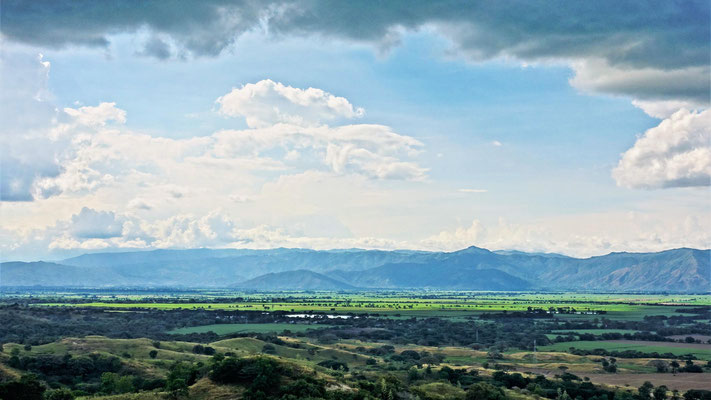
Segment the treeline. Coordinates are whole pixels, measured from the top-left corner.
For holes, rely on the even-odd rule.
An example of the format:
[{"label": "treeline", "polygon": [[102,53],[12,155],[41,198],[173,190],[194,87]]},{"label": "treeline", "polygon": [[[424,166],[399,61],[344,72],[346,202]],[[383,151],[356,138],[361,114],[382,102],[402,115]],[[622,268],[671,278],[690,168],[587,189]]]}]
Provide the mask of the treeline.
[{"label": "treeline", "polygon": [[600,348],[587,350],[574,348],[569,348],[568,353],[581,356],[593,355],[620,358],[655,358],[674,359],[695,360],[699,359],[695,355],[691,354],[680,355],[676,355],[672,353],[644,352],[635,350],[613,351]]},{"label": "treeline", "polygon": [[661,341],[674,342],[676,341],[655,333],[647,332],[624,333],[612,332],[608,332],[599,334],[570,332],[568,333],[561,333],[560,335],[553,339],[553,342],[563,342],[576,340],[587,341],[610,340],[622,340],[655,341]]},{"label": "treeline", "polygon": [[476,349],[481,348],[494,348],[501,350],[512,348],[532,349],[534,339],[539,346],[551,343],[545,334],[552,327],[545,324],[534,324],[528,319],[522,319],[514,318],[492,322],[464,321],[453,321],[448,319],[434,318],[419,319],[415,318],[406,319],[370,318],[363,319],[347,320],[349,325],[338,325],[330,328],[308,331],[302,334],[307,336],[316,338],[325,343],[329,343],[341,339],[357,339],[365,341],[386,341],[396,344],[413,344],[427,346],[468,346]]},{"label": "treeline", "polygon": [[[282,313],[265,313],[258,311],[230,311],[197,309],[191,310],[153,310],[149,309],[123,310],[132,312],[115,312],[92,308],[56,307],[45,307],[17,304],[0,306],[0,343],[15,343],[37,345],[53,342],[64,337],[82,337],[88,335],[100,335],[112,338],[149,338],[157,340],[177,340],[206,343],[218,340],[219,336],[211,332],[174,335],[169,335],[168,331],[181,327],[225,323],[274,323],[294,321]],[[322,324],[336,322],[328,319],[308,320],[308,322]]]}]

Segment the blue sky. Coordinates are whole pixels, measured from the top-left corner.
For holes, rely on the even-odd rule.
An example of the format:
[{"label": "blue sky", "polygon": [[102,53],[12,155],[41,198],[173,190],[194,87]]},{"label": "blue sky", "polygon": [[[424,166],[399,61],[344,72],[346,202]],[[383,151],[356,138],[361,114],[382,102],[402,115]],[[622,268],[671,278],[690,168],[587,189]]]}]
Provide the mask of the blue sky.
[{"label": "blue sky", "polygon": [[[318,17],[318,1],[312,22],[284,15],[225,22],[206,1],[196,13],[219,22],[167,27],[151,19],[152,10],[130,15],[137,23],[113,25],[111,12],[81,2],[66,14],[54,13],[43,27],[30,32],[36,12],[9,1],[4,10],[2,59],[5,112],[0,244],[3,259],[40,259],[108,249],[218,247],[406,248],[452,250],[472,245],[490,248],[559,252],[583,257],[615,251],[650,251],[682,246],[709,247],[711,157],[708,100],[696,87],[708,87],[708,43],[696,38],[709,30],[708,21],[696,20],[691,9],[661,9],[681,19],[669,25],[647,15],[601,15],[611,21],[587,38],[570,23],[545,29],[516,14],[518,4],[504,2],[514,14],[502,13],[502,25],[531,30],[524,39],[508,31],[480,33],[488,25],[475,11],[461,21],[446,10],[438,17],[403,20],[397,9],[384,12],[371,29],[387,32],[388,41],[353,28],[337,29]],[[613,28],[621,17],[633,43],[652,43],[632,51]],[[656,55],[660,52],[692,54],[672,66]],[[234,9],[259,13],[259,3],[244,3]],[[13,16],[30,21],[23,27],[13,25]],[[191,7],[178,2],[163,7]],[[147,51],[153,40],[159,50]]]}]

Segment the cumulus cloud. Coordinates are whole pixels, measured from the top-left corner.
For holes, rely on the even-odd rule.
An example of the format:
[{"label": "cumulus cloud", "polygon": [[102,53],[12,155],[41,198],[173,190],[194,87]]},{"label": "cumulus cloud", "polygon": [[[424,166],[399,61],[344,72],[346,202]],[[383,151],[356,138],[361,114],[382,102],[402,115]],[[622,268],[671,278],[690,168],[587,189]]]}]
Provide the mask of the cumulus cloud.
[{"label": "cumulus cloud", "polygon": [[648,130],[636,142],[633,147],[623,154],[617,166],[613,171],[613,176],[619,186],[650,189],[657,188],[699,186],[711,186],[711,110],[692,112],[682,109],[663,121],[658,126]]},{"label": "cumulus cloud", "polygon": [[81,125],[92,126],[105,126],[110,121],[114,121],[122,124],[126,122],[126,112],[116,107],[116,103],[104,102],[95,107],[89,106],[81,107],[77,109],[68,108],[64,108],[64,112],[68,115],[73,118],[74,122]]},{"label": "cumulus cloud", "polygon": [[0,66],[4,78],[0,80],[0,119],[3,123],[0,127],[0,201],[30,201],[34,198],[35,184],[36,180],[56,176],[61,172],[58,160],[62,158],[68,145],[66,141],[51,138],[52,129],[66,116],[54,107],[51,94],[48,89],[48,78],[51,65],[41,54],[29,54],[9,50],[0,52]]},{"label": "cumulus cloud", "polygon": [[229,47],[244,33],[259,30],[276,37],[291,35],[314,35],[370,43],[379,48],[397,45],[401,33],[429,29],[451,40],[454,52],[475,61],[505,58],[526,62],[551,61],[577,62],[577,78],[572,82],[585,90],[627,95],[637,98],[699,98],[708,87],[710,49],[707,43],[711,28],[708,20],[709,2],[702,0],[675,2],[660,0],[632,3],[607,0],[593,2],[564,0],[541,2],[504,1],[464,2],[457,0],[432,2],[390,1],[377,7],[363,7],[360,3],[292,0],[226,2],[222,0],[208,0],[186,4],[177,0],[146,4],[138,0],[122,0],[122,5],[84,0],[45,0],[29,8],[22,0],[5,0],[1,17],[2,35],[10,40],[55,48],[71,45],[107,47],[112,34],[148,30],[151,37],[141,52],[159,58],[169,58],[168,39],[183,51],[196,56],[216,56]]},{"label": "cumulus cloud", "polygon": [[270,126],[280,123],[286,123],[303,126],[318,125],[339,118],[351,118],[363,116],[364,112],[363,108],[356,108],[345,98],[335,96],[320,89],[314,88],[303,89],[287,86],[281,83],[267,79],[251,84],[247,84],[240,88],[236,88],[227,94],[217,99],[220,113],[229,116],[236,116],[245,117],[248,126],[255,128],[261,128]]},{"label": "cumulus cloud", "polygon": [[685,215],[681,214],[663,215],[648,213],[626,212],[607,212],[603,213],[548,218],[544,221],[523,221],[515,223],[501,218],[492,223],[485,223],[478,219],[474,219],[471,224],[442,231],[419,242],[417,246],[424,249],[450,251],[462,249],[473,245],[492,250],[515,250],[533,252],[557,253],[579,257],[586,257],[600,255],[616,251],[653,252],[682,247],[708,248],[711,243],[711,233],[707,228],[707,224],[711,217],[708,213],[697,215]]},{"label": "cumulus cloud", "polygon": [[[454,251],[474,245],[493,250],[518,250],[534,252],[554,252],[581,257],[593,256],[615,251],[658,251],[676,247],[690,246],[698,248],[707,248],[711,242],[711,233],[707,228],[710,214],[696,215],[675,214],[663,216],[632,212],[620,212],[556,217],[547,220],[545,224],[538,221],[512,223],[503,219],[488,224],[476,219],[469,224],[440,232],[421,240],[395,240],[364,235],[355,237],[346,231],[344,236],[324,235],[322,229],[310,233],[291,230],[278,225],[242,223],[219,209],[199,215],[181,214],[150,220],[110,211],[99,211],[87,208],[67,220],[59,220],[55,226],[18,233],[0,227],[0,248],[6,253],[35,255],[48,249],[61,254],[73,254],[91,249],[126,248],[191,248],[202,247],[225,248],[266,248],[285,247],[322,249],[345,248],[387,249],[424,249],[436,251]],[[333,224],[333,221],[317,218],[317,223]]]},{"label": "cumulus cloud", "polygon": [[348,100],[314,88],[303,89],[295,88],[268,80],[264,80],[253,84],[248,84],[219,98],[220,112],[230,116],[244,116],[252,129],[242,130],[225,130],[215,134],[214,154],[224,158],[250,154],[264,154],[279,148],[284,152],[283,163],[299,163],[305,153],[321,158],[323,164],[338,174],[357,173],[376,179],[424,180],[427,170],[416,163],[406,159],[420,154],[423,144],[414,138],[395,133],[388,126],[369,124],[326,126],[323,122],[340,118],[353,118],[363,115],[364,109],[353,107]]},{"label": "cumulus cloud", "polygon": [[666,100],[652,101],[636,100],[636,99],[631,102],[635,107],[639,108],[645,112],[649,116],[659,119],[665,119],[669,117],[673,114],[682,109],[694,111],[702,110],[705,108],[703,104],[696,103],[691,101],[677,100]]},{"label": "cumulus cloud", "polygon": [[[125,129],[126,112],[111,103],[58,110],[52,106],[46,85],[49,64],[36,56],[30,64],[35,68],[16,72],[20,78],[26,72],[36,79],[28,79],[29,88],[22,85],[2,93],[9,105],[27,104],[7,118],[8,124],[2,128],[1,188],[3,201],[30,201],[65,194],[91,193],[102,187],[122,185],[129,181],[145,183],[151,181],[160,186],[173,185],[154,197],[179,199],[184,192],[175,190],[175,186],[190,187],[214,182],[194,176],[196,171],[208,171],[215,180],[224,175],[235,183],[236,171],[246,180],[253,171],[279,171],[313,169],[327,169],[339,174],[360,174],[373,179],[423,180],[427,170],[410,159],[421,152],[422,143],[411,137],[398,134],[386,126],[362,124],[329,127],[321,122],[360,116],[364,110],[352,106],[349,101],[315,88],[301,89],[266,80],[235,89],[219,99],[224,115],[245,116],[254,128],[242,130],[223,130],[209,136],[180,139],[156,137]],[[155,202],[135,198],[128,203],[133,210],[149,210]],[[16,114],[35,115],[25,121]]]},{"label": "cumulus cloud", "polygon": [[101,239],[121,236],[123,228],[123,221],[116,217],[115,213],[110,211],[99,211],[85,207],[83,207],[79,214],[73,215],[70,222],[70,231],[73,236],[78,239]]}]

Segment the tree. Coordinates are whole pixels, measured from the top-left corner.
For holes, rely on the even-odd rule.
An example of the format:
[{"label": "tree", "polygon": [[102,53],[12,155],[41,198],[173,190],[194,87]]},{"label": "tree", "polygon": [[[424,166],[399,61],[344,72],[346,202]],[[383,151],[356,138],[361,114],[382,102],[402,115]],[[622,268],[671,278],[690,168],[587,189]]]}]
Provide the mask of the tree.
[{"label": "tree", "polygon": [[652,391],[654,387],[652,383],[648,381],[645,381],[638,389],[638,393],[641,399],[647,400],[650,398]]},{"label": "tree", "polygon": [[572,400],[565,390],[561,390],[559,387],[557,393],[558,393],[557,400]]},{"label": "tree", "polygon": [[346,372],[350,371],[349,370],[347,363],[334,360],[325,360],[323,361],[318,363],[317,365],[335,370],[342,370]]},{"label": "tree", "polygon": [[149,357],[152,359],[155,359],[156,358],[158,353],[157,350],[151,350],[149,353]]},{"label": "tree", "polygon": [[72,392],[66,388],[51,390],[45,392],[44,396],[44,400],[73,400],[74,396]]},{"label": "tree", "polygon": [[628,391],[624,390],[619,390],[615,392],[614,400],[633,400],[634,398],[633,394]]},{"label": "tree", "polygon": [[175,377],[171,378],[167,380],[165,389],[169,392],[169,398],[173,399],[177,399],[182,396],[187,395],[188,391],[188,387],[185,380]]},{"label": "tree", "polygon": [[680,364],[675,360],[673,360],[670,364],[670,365],[672,369],[672,373],[674,373],[675,374],[680,366]]},{"label": "tree", "polygon": [[6,400],[42,400],[45,389],[34,374],[22,376],[19,381],[8,382],[0,385],[0,398]]},{"label": "tree", "polygon": [[104,372],[101,376],[101,392],[108,394],[113,394],[117,392],[116,387],[118,379],[118,374],[111,372]]},{"label": "tree", "polygon": [[116,383],[116,389],[119,394],[128,393],[135,391],[134,382],[134,376],[126,375],[119,378]]},{"label": "tree", "polygon": [[416,368],[413,365],[408,371],[408,381],[411,382],[415,381],[421,378]]},{"label": "tree", "polygon": [[482,383],[477,383],[470,386],[466,393],[466,400],[505,400],[506,398],[504,393],[502,389],[497,387],[490,384],[481,382]]},{"label": "tree", "polygon": [[667,398],[667,393],[668,389],[666,386],[662,385],[654,389],[653,394],[654,400],[666,400]]}]

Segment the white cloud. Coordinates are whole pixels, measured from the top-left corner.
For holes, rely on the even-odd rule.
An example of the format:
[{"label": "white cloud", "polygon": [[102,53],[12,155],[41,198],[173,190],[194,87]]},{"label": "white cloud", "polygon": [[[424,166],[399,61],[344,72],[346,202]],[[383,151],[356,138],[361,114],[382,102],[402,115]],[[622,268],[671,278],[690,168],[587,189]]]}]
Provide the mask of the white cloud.
[{"label": "white cloud", "polygon": [[248,126],[254,128],[262,128],[281,123],[303,126],[318,125],[341,118],[349,119],[362,116],[365,111],[361,108],[355,108],[346,98],[338,97],[317,88],[300,89],[267,79],[258,82],[245,85],[241,88],[235,88],[229,93],[215,100],[219,105],[219,110],[223,115],[245,117]]},{"label": "white cloud", "polygon": [[[2,137],[4,144],[2,162],[2,198],[6,200],[21,200],[44,199],[64,193],[91,193],[101,187],[116,185],[134,175],[159,183],[190,187],[195,184],[195,172],[200,171],[215,177],[229,172],[232,182],[238,174],[245,178],[258,171],[277,171],[327,168],[342,174],[360,174],[375,179],[423,180],[427,170],[408,159],[417,155],[423,145],[413,138],[395,133],[388,127],[379,125],[347,125],[343,126],[278,124],[255,129],[219,131],[210,136],[181,139],[154,137],[125,129],[126,113],[113,103],[101,103],[96,106],[70,108],[43,114],[44,124],[28,138],[28,126],[18,121],[16,129],[25,135],[4,133]],[[277,113],[292,122],[317,121],[313,118],[355,117],[362,114],[362,110],[353,108],[347,100],[312,88],[303,90],[268,81],[261,81],[230,93],[222,98],[225,107],[230,106],[232,110],[251,110],[248,118],[266,118],[268,109],[284,109]],[[45,82],[31,89],[18,88],[16,97],[36,96],[46,86]],[[34,66],[46,74],[48,65],[36,58]],[[32,100],[28,106],[46,108],[47,101]],[[152,206],[151,202],[130,203],[136,210]],[[214,182],[203,178],[198,186]],[[339,157],[333,157],[335,148],[339,148]],[[269,101],[277,102],[270,106]]]},{"label": "white cloud", "polygon": [[110,211],[98,211],[85,207],[77,214],[72,216],[69,231],[75,239],[96,239],[116,237],[121,236],[123,228],[123,220],[116,217],[115,213]]},{"label": "white cloud", "polygon": [[633,147],[624,153],[612,174],[618,185],[626,187],[651,189],[659,188],[695,186],[711,186],[711,110],[692,112],[682,109],[663,121],[658,126],[648,130],[636,142]]},{"label": "white cloud", "polygon": [[4,77],[0,81],[0,120],[2,124],[0,128],[0,201],[32,201],[35,179],[55,176],[60,172],[57,159],[62,157],[67,142],[49,139],[49,132],[61,116],[51,102],[52,95],[48,90],[48,82],[50,63],[44,60],[42,55],[21,53],[4,49],[0,54],[0,68]]},{"label": "white cloud", "polygon": [[706,108],[702,104],[690,101],[676,100],[648,101],[638,100],[634,99],[632,103],[635,107],[639,108],[645,112],[649,116],[660,119],[664,119],[668,118],[673,114],[682,109],[697,111]]},{"label": "white cloud", "polygon": [[153,209],[153,206],[150,205],[150,202],[142,198],[134,198],[126,205],[130,209],[141,210],[148,211]]},{"label": "white cloud", "polygon": [[495,140],[491,142],[492,145],[496,147],[498,147],[502,146],[502,143],[500,141],[496,140]]},{"label": "white cloud", "polygon": [[[279,124],[272,127],[242,130],[226,130],[215,133],[214,155],[221,157],[230,157],[267,154],[271,151],[281,150],[285,156],[279,161],[287,165],[298,165],[303,162],[306,155],[339,174],[360,174],[376,179],[425,180],[427,169],[408,159],[417,156],[421,151],[423,144],[414,138],[396,133],[385,125],[361,124],[332,127],[324,126],[312,126],[308,127],[286,124]],[[299,157],[292,156],[295,151],[299,153]]]},{"label": "white cloud", "polygon": [[126,123],[126,112],[116,107],[116,103],[110,103],[104,102],[95,107],[87,106],[76,109],[68,108],[64,108],[64,112],[74,119],[75,122],[82,125],[95,126],[105,126],[108,121],[114,121],[121,124]]},{"label": "white cloud", "polygon": [[461,249],[472,245],[492,250],[514,250],[534,252],[553,252],[579,257],[586,257],[600,255],[616,251],[651,252],[683,247],[707,248],[711,247],[711,233],[707,228],[711,215],[707,212],[700,215],[686,215],[682,212],[668,215],[633,212],[606,212],[598,213],[548,218],[544,221],[533,221],[513,223],[500,218],[497,223],[485,224],[476,218],[469,226],[445,230],[418,243],[419,248],[450,251]]},{"label": "white cloud", "polygon": [[[3,199],[6,187],[15,189],[25,203],[2,203],[3,223],[0,247],[5,256],[37,257],[48,252],[63,254],[72,249],[168,247],[302,246],[337,246],[327,235],[347,235],[350,227],[323,213],[324,207],[336,212],[345,204],[361,207],[368,203],[359,197],[365,188],[381,180],[424,180],[427,170],[414,160],[425,146],[414,138],[396,133],[388,126],[369,124],[337,125],[280,123],[260,128],[217,131],[213,135],[181,139],[150,136],[125,127],[127,114],[113,103],[49,110],[50,100],[32,100],[28,104],[36,109],[47,108],[37,129],[19,123],[13,126],[23,135],[10,135],[3,131],[3,141],[11,143],[14,157],[31,161],[50,160],[48,172],[40,173],[19,163],[14,168],[4,168],[8,158],[3,157]],[[354,117],[363,113],[344,100],[314,89],[305,90],[289,88],[287,97],[298,104],[309,122],[314,114],[321,118]],[[17,91],[16,97],[36,96],[45,83],[35,88]],[[384,243],[389,241],[362,235],[369,238],[362,243]],[[47,67],[35,58],[31,63],[42,72]],[[287,181],[296,183],[287,189],[277,187]],[[265,104],[262,98],[255,100],[257,110]],[[343,244],[350,247],[361,243],[354,239]],[[387,197],[380,196],[377,203],[389,202]],[[292,221],[292,229],[285,229],[285,221]],[[309,105],[317,110],[309,115]]]},{"label": "white cloud", "polygon": [[[18,196],[35,203],[3,204],[3,226],[0,230],[0,248],[6,255],[21,254],[37,257],[50,249],[57,251],[76,249],[184,247],[290,247],[335,248],[339,247],[456,249],[475,244],[493,248],[515,248],[539,251],[560,251],[572,254],[598,254],[607,249],[629,250],[660,249],[675,245],[701,246],[705,238],[702,221],[686,218],[690,228],[680,228],[668,222],[643,224],[637,230],[614,236],[626,222],[600,224],[594,217],[582,225],[598,227],[582,233],[583,226],[538,222],[487,226],[478,222],[463,228],[447,230],[424,241],[421,237],[440,229],[441,220],[459,212],[471,212],[472,201],[495,196],[452,196],[451,186],[440,192],[422,189],[426,184],[408,185],[383,180],[427,181],[428,170],[416,161],[425,144],[412,137],[397,133],[387,126],[372,124],[343,125],[340,121],[363,115],[346,100],[315,89],[297,89],[272,82],[263,94],[238,99],[232,113],[253,119],[249,129],[220,131],[208,136],[185,139],[154,137],[124,127],[128,115],[113,103],[56,110],[43,82],[34,87],[16,91],[18,98],[31,97],[26,103],[38,120],[20,121],[3,130],[3,143],[11,143],[9,154],[20,160],[13,169],[3,168],[3,182]],[[675,153],[689,159],[694,146],[708,149],[708,131],[699,131],[702,122],[708,126],[708,113],[689,113],[670,118],[673,134],[648,134],[650,143],[637,141],[646,157],[634,156],[625,170],[652,176],[640,164],[661,159],[678,182],[694,170],[677,166]],[[34,59],[32,76],[41,80],[48,72],[46,61]],[[661,104],[639,106],[656,115],[664,115]],[[694,159],[709,178],[708,166],[703,157]],[[462,188],[461,193],[485,193],[486,189]],[[660,143],[671,143],[665,151],[649,150]],[[462,203],[445,203],[448,197],[462,199]]]}]

